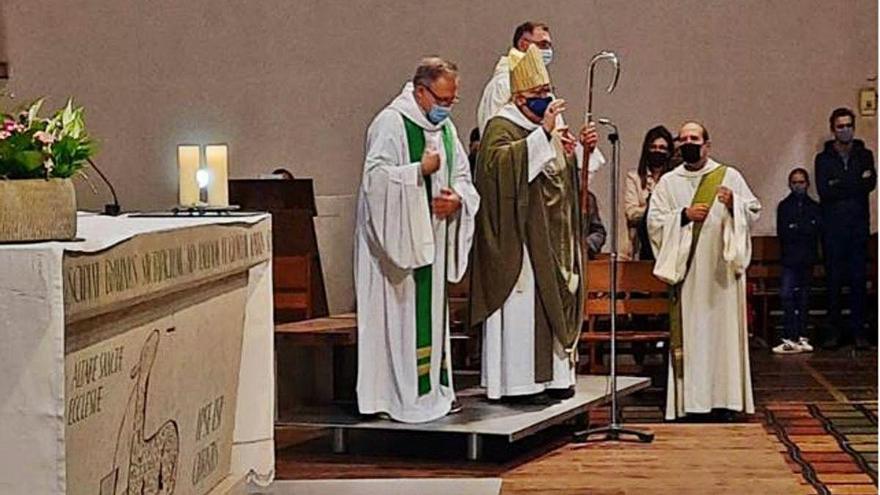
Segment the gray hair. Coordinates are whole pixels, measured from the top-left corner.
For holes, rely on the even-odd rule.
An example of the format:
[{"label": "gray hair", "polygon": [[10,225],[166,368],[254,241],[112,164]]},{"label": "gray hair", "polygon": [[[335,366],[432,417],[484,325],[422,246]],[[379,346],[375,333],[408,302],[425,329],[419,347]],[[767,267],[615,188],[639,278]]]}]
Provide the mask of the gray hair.
[{"label": "gray hair", "polygon": [[428,86],[442,76],[446,76],[457,77],[458,73],[458,69],[455,63],[443,59],[435,56],[422,58],[417,68],[412,81],[415,86]]}]

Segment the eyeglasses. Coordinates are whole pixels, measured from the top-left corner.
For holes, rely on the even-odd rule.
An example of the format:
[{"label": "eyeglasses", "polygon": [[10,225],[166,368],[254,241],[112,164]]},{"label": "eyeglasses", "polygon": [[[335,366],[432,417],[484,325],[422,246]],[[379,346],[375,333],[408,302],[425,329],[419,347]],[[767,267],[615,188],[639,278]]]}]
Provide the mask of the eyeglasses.
[{"label": "eyeglasses", "polygon": [[437,95],[429,86],[425,85],[420,86],[427,90],[439,105],[449,107],[459,102],[459,98],[457,95],[452,97],[451,99],[447,98],[442,98]]}]

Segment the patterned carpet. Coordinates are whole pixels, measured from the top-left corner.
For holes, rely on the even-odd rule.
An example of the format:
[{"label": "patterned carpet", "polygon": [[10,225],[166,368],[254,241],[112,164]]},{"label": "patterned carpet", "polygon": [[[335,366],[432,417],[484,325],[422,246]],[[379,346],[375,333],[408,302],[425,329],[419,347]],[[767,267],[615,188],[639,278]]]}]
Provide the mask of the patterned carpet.
[{"label": "patterned carpet", "polygon": [[[877,350],[856,352],[850,348],[787,356],[774,355],[764,348],[752,348],[751,353],[753,383],[757,405],[757,415],[742,420],[763,423],[768,432],[776,436],[790,468],[802,477],[803,494],[876,494],[878,475]],[[649,360],[643,372],[653,378],[654,387],[622,400],[624,422],[663,422],[662,409],[665,402],[665,374],[661,361],[653,362]],[[712,422],[713,418],[692,418],[696,422]],[[593,416],[601,422],[603,413]]]},{"label": "patterned carpet", "polygon": [[786,449],[787,460],[793,471],[800,473],[805,483],[810,485],[820,495],[837,493],[858,494],[877,494],[877,403],[872,405],[837,403],[819,403],[815,404],[791,404],[769,405],[763,408],[764,422],[768,430],[776,435]]}]

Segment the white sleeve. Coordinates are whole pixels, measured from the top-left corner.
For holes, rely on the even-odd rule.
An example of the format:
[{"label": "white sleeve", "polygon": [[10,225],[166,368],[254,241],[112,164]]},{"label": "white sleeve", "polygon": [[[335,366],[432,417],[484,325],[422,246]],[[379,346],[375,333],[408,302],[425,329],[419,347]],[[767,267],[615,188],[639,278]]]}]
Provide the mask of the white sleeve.
[{"label": "white sleeve", "polygon": [[390,113],[378,117],[368,131],[363,188],[368,211],[367,218],[369,235],[391,263],[402,269],[411,269],[427,265],[433,262],[435,254],[434,233],[420,162],[400,163],[399,152],[404,131],[402,122],[397,115]]},{"label": "white sleeve", "polygon": [[547,165],[554,159],[556,151],[551,142],[547,137],[543,127],[538,127],[527,136],[526,140],[528,155],[528,182],[530,183],[542,173]]},{"label": "white sleeve", "polygon": [[455,164],[452,175],[451,187],[461,198],[461,210],[449,220],[447,231],[447,278],[449,282],[456,283],[462,279],[466,271],[476,225],[475,218],[480,205],[480,197],[473,184],[470,170],[470,166],[465,149],[456,137]]},{"label": "white sleeve", "polygon": [[744,273],[748,267],[751,257],[751,228],[759,217],[761,205],[737,170],[729,169],[728,171],[732,176],[728,186],[733,192],[733,203],[732,213],[725,208],[722,224],[723,258],[738,275]]},{"label": "white sleeve", "polygon": [[693,232],[693,221],[682,227],[681,223],[682,207],[675,204],[671,195],[667,190],[665,181],[661,181],[655,189],[651,197],[647,222],[649,235],[656,258],[653,274],[668,284],[675,284],[682,281],[686,275],[687,263],[691,245]]}]

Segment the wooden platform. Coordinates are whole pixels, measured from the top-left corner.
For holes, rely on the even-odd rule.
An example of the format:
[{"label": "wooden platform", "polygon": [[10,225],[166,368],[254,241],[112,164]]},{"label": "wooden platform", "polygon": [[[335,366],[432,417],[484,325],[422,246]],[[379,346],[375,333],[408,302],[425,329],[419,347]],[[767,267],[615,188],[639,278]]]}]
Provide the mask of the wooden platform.
[{"label": "wooden platform", "polygon": [[454,459],[450,461],[353,457],[346,456],[334,462],[326,457],[315,456],[311,459],[279,451],[277,458],[277,479],[435,478],[498,477],[503,479],[502,494],[596,494],[600,495],[623,494],[812,494],[810,487],[799,484],[797,475],[790,471],[781,453],[783,447],[757,423],[749,424],[673,424],[629,425],[653,431],[657,436],[653,444],[613,442],[582,445],[562,444],[536,458],[528,456],[507,464],[465,463]]},{"label": "wooden platform", "polygon": [[[365,419],[361,416],[337,407],[328,406],[302,409],[286,418],[280,418],[276,426],[333,428],[334,433],[334,450],[342,453],[345,449],[345,435],[347,430],[372,430],[429,433],[441,433],[467,435],[467,457],[472,460],[479,459],[483,437],[498,437],[514,442],[585,413],[589,407],[606,402],[610,396],[610,382],[606,376],[580,375],[578,379],[575,396],[550,406],[530,406],[493,403],[485,399],[484,394],[476,389],[459,392],[458,396],[464,411],[427,423],[410,424],[381,419]],[[618,394],[625,395],[646,388],[649,384],[648,378],[632,377],[618,377]]]}]

